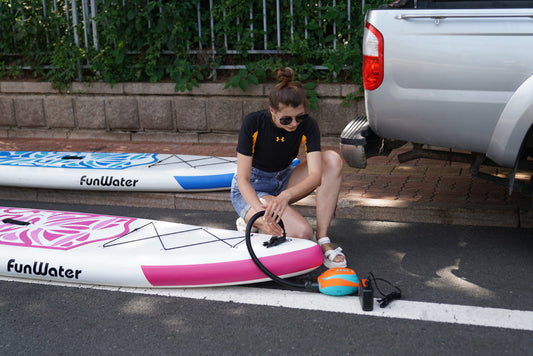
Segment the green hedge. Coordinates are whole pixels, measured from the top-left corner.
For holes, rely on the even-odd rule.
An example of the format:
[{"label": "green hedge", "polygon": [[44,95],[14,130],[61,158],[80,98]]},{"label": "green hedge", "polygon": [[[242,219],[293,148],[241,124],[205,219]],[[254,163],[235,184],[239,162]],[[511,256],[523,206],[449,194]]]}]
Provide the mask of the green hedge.
[{"label": "green hedge", "polygon": [[[57,11],[51,0],[43,1],[2,0],[0,12],[0,79],[16,78],[29,72],[34,78],[48,80],[56,87],[67,87],[74,80],[116,82],[156,82],[167,80],[175,82],[177,91],[190,90],[200,82],[217,79],[226,81],[228,87],[239,87],[245,90],[248,85],[271,81],[272,69],[283,66],[292,66],[301,81],[306,82],[309,89],[319,82],[337,82],[360,83],[362,60],[360,46],[363,30],[363,12],[360,1],[351,2],[351,21],[348,21],[347,1],[337,0],[334,8],[332,0],[311,1],[292,0],[294,16],[290,16],[289,1],[280,0],[282,45],[277,46],[276,17],[276,1],[267,0],[268,29],[266,34],[269,50],[279,50],[275,53],[255,53],[253,49],[264,49],[264,37],[262,11],[262,1],[244,0],[214,0],[210,11],[208,0],[153,1],[147,0],[97,1],[95,22],[99,41],[93,41],[90,8],[86,12],[88,35],[85,41],[82,0],[75,1],[80,23],[76,29],[80,41],[76,45],[72,20],[72,1],[57,0]],[[388,1],[378,0],[366,0],[366,8],[373,7]],[[198,32],[197,11],[200,5],[202,32]],[[250,30],[250,4],[254,12],[253,30]],[[214,35],[212,39],[210,30],[211,12],[213,17]],[[229,65],[245,66],[237,70],[224,69]],[[212,45],[216,48],[216,54],[211,51]],[[335,35],[332,28],[335,22],[336,26]],[[291,22],[294,30],[291,35]]]}]

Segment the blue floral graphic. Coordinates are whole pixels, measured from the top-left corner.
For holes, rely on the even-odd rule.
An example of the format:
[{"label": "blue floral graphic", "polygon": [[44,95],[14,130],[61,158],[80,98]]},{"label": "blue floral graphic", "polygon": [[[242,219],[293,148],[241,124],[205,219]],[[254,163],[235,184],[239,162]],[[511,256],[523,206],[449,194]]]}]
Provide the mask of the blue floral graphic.
[{"label": "blue floral graphic", "polygon": [[68,168],[81,169],[102,169],[119,170],[131,167],[151,164],[157,162],[156,153],[119,153],[97,152],[58,152],[36,151],[2,151],[0,154],[0,165],[31,167]]}]

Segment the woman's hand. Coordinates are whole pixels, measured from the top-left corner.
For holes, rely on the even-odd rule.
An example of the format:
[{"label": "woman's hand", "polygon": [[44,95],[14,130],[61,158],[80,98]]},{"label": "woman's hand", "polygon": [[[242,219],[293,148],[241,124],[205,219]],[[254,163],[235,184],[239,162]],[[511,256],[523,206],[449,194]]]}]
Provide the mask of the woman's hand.
[{"label": "woman's hand", "polygon": [[[261,221],[256,223],[257,227],[261,230],[261,234],[262,233],[279,237],[283,235],[283,230],[279,224],[265,221]],[[262,219],[257,219],[260,220],[264,220]]]},{"label": "woman's hand", "polygon": [[283,234],[283,230],[278,223],[281,220],[286,208],[289,206],[290,196],[287,192],[283,192],[275,197],[270,197],[267,199],[261,199],[262,206],[265,210],[265,214],[262,218],[263,226],[265,228],[261,228],[265,233],[280,236]]}]

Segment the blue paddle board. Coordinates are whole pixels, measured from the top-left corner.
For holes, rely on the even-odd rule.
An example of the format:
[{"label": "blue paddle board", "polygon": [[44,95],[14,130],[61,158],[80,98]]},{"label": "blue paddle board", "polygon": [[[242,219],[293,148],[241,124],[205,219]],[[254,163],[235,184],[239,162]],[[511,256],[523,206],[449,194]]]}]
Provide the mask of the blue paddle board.
[{"label": "blue paddle board", "polygon": [[81,152],[12,151],[0,151],[0,185],[35,188],[87,190],[140,191],[169,192],[226,190],[230,188],[232,179],[236,171],[236,157],[223,157],[173,154],[139,153]]}]

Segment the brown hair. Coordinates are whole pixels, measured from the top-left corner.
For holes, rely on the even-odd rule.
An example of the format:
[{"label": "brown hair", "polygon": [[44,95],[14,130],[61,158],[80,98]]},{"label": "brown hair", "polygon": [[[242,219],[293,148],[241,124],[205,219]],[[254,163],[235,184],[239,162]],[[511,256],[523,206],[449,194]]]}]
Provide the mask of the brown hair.
[{"label": "brown hair", "polygon": [[301,83],[294,81],[294,72],[291,68],[288,67],[276,69],[274,73],[278,82],[278,84],[271,89],[269,99],[271,108],[277,111],[280,103],[286,106],[297,107],[303,104],[306,108],[308,103],[307,100],[306,92]]}]

